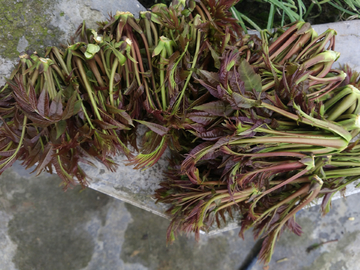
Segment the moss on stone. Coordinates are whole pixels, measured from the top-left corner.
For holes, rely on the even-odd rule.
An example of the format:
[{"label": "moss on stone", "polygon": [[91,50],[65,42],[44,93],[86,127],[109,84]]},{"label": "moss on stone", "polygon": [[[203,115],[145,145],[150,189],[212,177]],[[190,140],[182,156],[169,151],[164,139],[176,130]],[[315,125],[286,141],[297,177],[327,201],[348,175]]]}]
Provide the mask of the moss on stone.
[{"label": "moss on stone", "polygon": [[47,46],[58,45],[56,37],[63,32],[58,28],[50,25],[51,17],[51,12],[53,9],[54,2],[49,0],[30,0],[24,1],[18,0],[15,4],[13,0],[2,0],[2,5],[0,5],[0,26],[0,55],[7,58],[12,59],[18,57],[19,53],[17,50],[18,43],[20,38],[25,37],[29,44],[26,49],[35,51],[35,50],[41,54]]}]

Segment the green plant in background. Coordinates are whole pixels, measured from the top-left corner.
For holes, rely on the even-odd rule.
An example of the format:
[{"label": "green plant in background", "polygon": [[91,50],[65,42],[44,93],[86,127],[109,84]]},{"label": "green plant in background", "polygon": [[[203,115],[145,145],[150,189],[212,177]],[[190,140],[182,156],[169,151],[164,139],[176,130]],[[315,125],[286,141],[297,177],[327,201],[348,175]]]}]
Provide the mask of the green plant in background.
[{"label": "green plant in background", "polygon": [[[273,28],[297,21],[307,21],[310,17],[315,18],[321,15],[323,11],[323,7],[326,5],[331,6],[340,13],[340,18],[349,19],[355,19],[360,17],[360,0],[347,0],[343,1],[335,0],[329,0],[319,1],[315,0],[309,1],[295,0],[297,1],[289,0],[258,0],[257,2],[269,5],[268,6],[268,15],[266,27],[269,30]],[[247,31],[247,27],[259,31],[264,27],[255,23],[254,19],[257,19],[255,14],[251,18],[245,14],[247,10],[242,10],[242,0],[236,6],[231,8],[234,17],[238,19],[240,24],[245,32]]]}]

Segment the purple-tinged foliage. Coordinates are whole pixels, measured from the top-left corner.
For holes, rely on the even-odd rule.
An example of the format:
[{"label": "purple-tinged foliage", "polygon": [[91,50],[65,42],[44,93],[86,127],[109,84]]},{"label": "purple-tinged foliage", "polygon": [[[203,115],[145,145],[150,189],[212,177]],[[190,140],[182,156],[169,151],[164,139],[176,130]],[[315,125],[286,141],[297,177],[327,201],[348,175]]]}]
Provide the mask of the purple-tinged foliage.
[{"label": "purple-tinged foliage", "polygon": [[[56,172],[63,181],[65,188],[78,183],[85,187],[90,179],[82,169],[80,162],[94,166],[94,160],[100,161],[112,172],[118,166],[111,158],[120,152],[126,155],[135,169],[145,169],[155,164],[168,148],[171,154],[170,166],[155,195],[157,201],[171,205],[167,212],[172,219],[167,234],[168,241],[173,241],[179,232],[194,233],[198,240],[201,230],[208,230],[214,226],[224,226],[230,218],[241,219],[240,237],[248,228],[253,228],[255,238],[266,237],[259,257],[265,264],[269,262],[277,239],[286,227],[299,236],[303,232],[295,220],[295,213],[317,198],[321,198],[323,215],[330,210],[332,196],[339,191],[343,192],[348,184],[355,181],[360,174],[358,141],[351,142],[360,132],[358,116],[360,109],[359,75],[347,66],[337,70],[331,67],[339,56],[334,50],[336,32],[330,29],[318,36],[308,23],[297,22],[272,34],[262,30],[260,39],[255,35],[244,35],[237,21],[231,15],[230,9],[238,0],[176,0],[169,7],[160,3],[140,15],[140,20],[127,12],[118,12],[106,22],[98,22],[99,30],[87,29],[85,24],[80,25],[69,45],[63,50],[51,46],[44,55],[23,55],[5,86],[0,89],[0,116],[3,123],[0,129],[0,174],[19,159],[27,169],[36,165],[34,172]],[[147,129],[139,145],[136,134],[140,125]],[[139,152],[136,157],[130,150],[130,146]]]}]

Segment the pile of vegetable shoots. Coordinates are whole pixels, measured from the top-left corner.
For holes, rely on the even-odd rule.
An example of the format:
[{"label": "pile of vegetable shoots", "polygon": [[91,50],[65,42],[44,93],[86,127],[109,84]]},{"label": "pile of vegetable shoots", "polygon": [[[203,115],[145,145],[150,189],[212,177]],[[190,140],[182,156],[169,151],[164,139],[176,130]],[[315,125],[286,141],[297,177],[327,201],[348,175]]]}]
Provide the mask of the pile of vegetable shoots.
[{"label": "pile of vegetable shoots", "polygon": [[[178,232],[195,233],[198,238],[200,230],[207,230],[216,224],[221,228],[231,217],[241,217],[240,237],[248,229],[252,227],[255,237],[265,237],[259,258],[266,264],[270,262],[276,241],[285,228],[301,236],[301,226],[295,222],[295,213],[320,198],[323,215],[330,210],[332,196],[339,191],[344,192],[347,185],[357,180],[360,173],[360,147],[356,138],[360,131],[360,77],[347,66],[337,69],[332,66],[339,56],[335,49],[335,31],[330,29],[319,35],[306,22],[297,22],[272,32],[265,30],[260,32],[260,36],[245,34],[229,9],[239,1],[233,0],[177,0],[168,7],[162,4],[154,5],[150,11],[141,12],[138,20],[129,12],[118,12],[106,22],[98,22],[99,30],[87,29],[85,23],[81,25],[68,45],[61,48],[49,47],[43,55],[35,52],[22,55],[18,64],[5,85],[0,89],[0,174],[19,159],[25,168],[34,168],[35,173],[56,172],[63,181],[65,189],[70,185],[80,184],[85,187],[90,179],[80,164],[94,165],[94,160],[101,161],[110,171],[115,171],[117,165],[112,158],[122,152],[137,169],[145,169],[155,164],[168,148],[171,153],[171,160],[155,196],[159,202],[168,204],[171,221],[167,234],[168,241],[173,241]],[[141,125],[147,129],[139,144],[137,138],[137,130]]]}]

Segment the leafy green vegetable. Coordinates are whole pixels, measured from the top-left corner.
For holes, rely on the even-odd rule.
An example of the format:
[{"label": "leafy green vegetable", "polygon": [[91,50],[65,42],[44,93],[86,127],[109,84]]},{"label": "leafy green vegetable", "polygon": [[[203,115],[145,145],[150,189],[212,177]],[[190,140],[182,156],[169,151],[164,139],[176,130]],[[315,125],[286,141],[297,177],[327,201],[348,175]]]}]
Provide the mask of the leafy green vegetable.
[{"label": "leafy green vegetable", "polygon": [[[48,49],[44,57],[23,55],[6,84],[0,90],[0,114],[3,124],[0,128],[0,174],[19,159],[27,169],[35,165],[36,173],[55,171],[63,181],[65,188],[78,183],[85,187],[89,179],[79,163],[93,164],[92,159],[100,160],[110,171],[115,171],[117,165],[111,158],[120,152],[126,155],[135,169],[145,169],[155,164],[168,148],[172,156],[170,168],[155,195],[158,201],[170,205],[168,213],[172,220],[168,230],[168,240],[173,242],[178,232],[194,232],[198,238],[200,230],[208,230],[215,223],[221,226],[235,215],[241,217],[241,237],[248,228],[253,228],[255,237],[265,237],[259,258],[266,264],[270,261],[276,241],[285,227],[298,235],[302,233],[300,225],[295,222],[295,213],[318,198],[323,198],[323,215],[330,211],[330,198],[360,176],[360,147],[356,138],[360,131],[359,118],[360,108],[359,75],[346,66],[339,70],[331,68],[339,55],[334,49],[336,31],[329,30],[318,36],[308,23],[295,22],[283,32],[260,31],[261,39],[254,35],[244,34],[236,19],[232,17],[231,8],[238,2],[234,0],[175,1],[170,7],[159,3],[140,15],[140,20],[127,12],[118,12],[106,22],[100,22],[98,31],[89,29],[83,24],[78,28],[71,44],[64,50],[53,47]],[[285,7],[287,16],[295,20],[294,7],[274,0],[272,12],[278,7]],[[146,131],[139,146],[136,130],[140,126],[146,127]],[[130,148],[139,150],[135,157]]]}]

